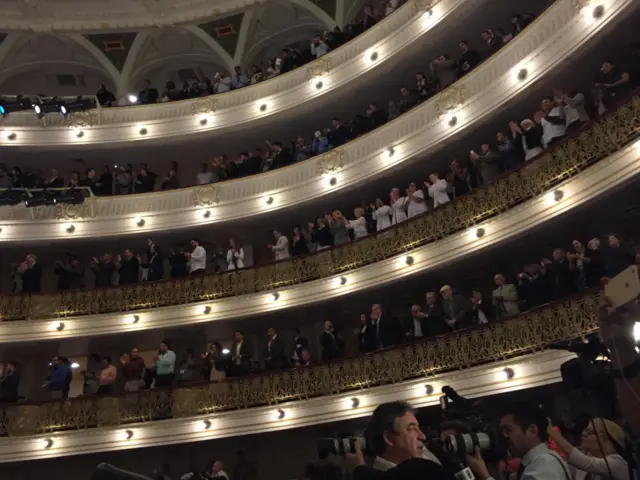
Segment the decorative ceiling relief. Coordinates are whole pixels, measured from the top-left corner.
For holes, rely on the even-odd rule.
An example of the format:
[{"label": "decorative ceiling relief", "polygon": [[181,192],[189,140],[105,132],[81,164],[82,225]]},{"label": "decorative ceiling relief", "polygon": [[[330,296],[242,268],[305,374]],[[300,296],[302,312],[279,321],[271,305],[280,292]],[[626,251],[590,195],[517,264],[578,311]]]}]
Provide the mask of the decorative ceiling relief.
[{"label": "decorative ceiling relief", "polygon": [[84,36],[93,44],[108,58],[119,71],[121,72],[125,63],[130,49],[138,33],[134,32],[126,32],[124,33],[100,34],[90,34]]},{"label": "decorative ceiling relief", "polygon": [[225,51],[232,57],[235,55],[235,51],[238,43],[240,30],[244,14],[238,14],[232,16],[202,24],[198,26],[222,46]]}]

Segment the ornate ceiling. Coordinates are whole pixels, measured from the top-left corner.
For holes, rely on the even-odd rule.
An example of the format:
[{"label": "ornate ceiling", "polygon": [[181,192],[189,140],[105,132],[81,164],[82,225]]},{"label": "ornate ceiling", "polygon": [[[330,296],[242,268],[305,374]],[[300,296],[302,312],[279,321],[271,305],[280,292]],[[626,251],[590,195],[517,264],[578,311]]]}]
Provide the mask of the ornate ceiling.
[{"label": "ornate ceiling", "polygon": [[[161,69],[164,76],[170,67],[177,72],[184,69],[194,70],[198,76],[212,76],[218,70],[232,71],[235,65],[247,66],[274,54],[284,46],[308,40],[315,34],[345,23],[357,13],[365,1],[327,0],[142,0],[0,0],[0,42],[0,89],[5,94],[30,94],[43,93],[57,95],[94,93],[99,83],[104,83],[118,95],[139,87],[143,78]],[[158,72],[157,88],[162,88],[166,79]]]}]

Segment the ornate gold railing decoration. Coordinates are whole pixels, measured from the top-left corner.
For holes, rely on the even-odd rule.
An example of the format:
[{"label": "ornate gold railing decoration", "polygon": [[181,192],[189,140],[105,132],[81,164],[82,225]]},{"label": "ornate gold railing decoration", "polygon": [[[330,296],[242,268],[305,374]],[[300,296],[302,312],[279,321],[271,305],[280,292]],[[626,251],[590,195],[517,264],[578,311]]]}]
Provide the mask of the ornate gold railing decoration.
[{"label": "ornate gold railing decoration", "polygon": [[595,320],[598,304],[598,292],[589,292],[583,295],[546,305],[503,322],[457,332],[425,342],[410,344],[363,356],[313,366],[230,379],[221,382],[177,388],[173,390],[153,390],[120,396],[104,397],[81,397],[68,401],[17,405],[0,409],[0,435],[28,435],[64,430],[109,426],[163,419],[195,416],[207,413],[268,405],[341,393],[470,367],[541,350],[551,342],[568,340],[594,332],[598,328]]},{"label": "ornate gold railing decoration", "polygon": [[271,290],[331,276],[368,265],[408,251],[470,227],[524,202],[552,188],[568,178],[579,173],[629,143],[640,131],[640,98],[634,97],[632,101],[594,123],[579,134],[562,143],[559,147],[498,180],[431,212],[359,241],[321,252],[268,265],[244,269],[232,274],[226,273],[179,280],[143,283],[131,286],[71,292],[25,295],[0,296],[0,319],[11,320],[58,317],[128,311],[139,309],[182,304]]}]

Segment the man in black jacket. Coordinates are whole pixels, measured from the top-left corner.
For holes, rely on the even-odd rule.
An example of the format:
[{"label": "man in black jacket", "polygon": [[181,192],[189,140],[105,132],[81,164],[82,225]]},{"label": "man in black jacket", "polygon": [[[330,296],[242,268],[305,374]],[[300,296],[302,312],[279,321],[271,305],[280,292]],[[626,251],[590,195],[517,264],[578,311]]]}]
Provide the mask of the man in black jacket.
[{"label": "man in black jacket", "polygon": [[383,313],[381,305],[375,303],[372,307],[371,319],[374,330],[375,328],[377,340],[379,347],[384,348],[399,344],[402,340],[402,328],[398,319],[393,317],[389,314]]},{"label": "man in black jacket", "polygon": [[482,59],[478,51],[470,49],[467,41],[464,40],[460,42],[460,46],[462,53],[461,57],[458,61],[458,78],[460,78],[472,71],[475,67],[481,63]]},{"label": "man in black jacket", "polygon": [[428,329],[429,329],[427,316],[422,311],[420,305],[414,304],[411,308],[411,314],[404,322],[403,328],[405,339],[410,340],[419,340],[428,335]]},{"label": "man in black jacket", "polygon": [[320,336],[319,341],[322,348],[321,357],[323,361],[328,361],[344,357],[344,342],[336,330],[335,330],[331,321],[328,320],[324,322],[324,331]]},{"label": "man in black jacket", "polygon": [[447,333],[448,329],[444,319],[444,313],[438,299],[436,292],[428,292],[425,294],[426,302],[426,307],[423,313],[428,318],[426,334],[423,330],[424,336],[431,337]]},{"label": "man in black jacket", "polygon": [[359,344],[358,348],[359,352],[364,353],[372,352],[377,349],[377,333],[369,317],[365,314],[361,314],[360,319],[360,325],[356,332]]},{"label": "man in black jacket", "polygon": [[233,369],[232,372],[235,376],[251,373],[252,367],[252,358],[253,354],[250,346],[244,337],[244,333],[239,330],[235,332],[235,339],[231,351]]},{"label": "man in black jacket", "polygon": [[113,275],[116,269],[116,267],[112,260],[111,254],[104,254],[101,261],[94,257],[92,260],[91,269],[94,273],[96,277],[95,282],[95,287],[104,287],[113,285]]},{"label": "man in black jacket", "polygon": [[300,365],[302,357],[302,352],[309,349],[309,344],[306,338],[301,336],[300,328],[295,327],[294,332],[295,336],[293,342],[293,347],[291,353],[291,363],[296,366]]},{"label": "man in black jacket", "polygon": [[275,155],[273,161],[275,168],[280,168],[284,167],[293,163],[293,158],[291,152],[288,148],[283,148],[281,142],[274,142],[269,144],[271,147]]},{"label": "man in black jacket", "polygon": [[426,449],[424,442],[426,437],[420,428],[411,406],[403,402],[392,402],[378,406],[374,411],[369,423],[367,433],[367,450],[375,456],[372,467],[366,466],[358,444],[356,448],[356,454],[351,456],[350,460],[355,463],[359,463],[353,473],[354,480],[397,479],[410,480],[427,479],[431,480],[448,479],[453,477],[446,474],[436,457]]},{"label": "man in black jacket", "polygon": [[144,88],[139,92],[138,97],[140,104],[152,104],[157,102],[159,95],[158,90],[151,86],[150,80],[146,79],[144,81]]},{"label": "man in black jacket", "polygon": [[18,391],[20,380],[20,375],[17,369],[16,362],[12,361],[5,362],[4,375],[0,380],[0,403],[12,403],[17,402],[18,398],[19,398]]},{"label": "man in black jacket", "polygon": [[19,267],[18,271],[22,276],[22,292],[25,293],[41,292],[41,286],[42,268],[36,261],[36,256],[32,254],[28,254],[25,259],[25,260]]},{"label": "man in black jacket", "polygon": [[115,267],[119,270],[119,281],[120,285],[137,283],[139,278],[139,262],[137,258],[133,256],[131,249],[126,249],[123,258],[118,257],[118,262]]},{"label": "man in black jacket", "polygon": [[268,340],[264,353],[265,363],[265,369],[270,370],[286,368],[287,364],[285,353],[285,348],[283,339],[279,336],[274,328],[270,327],[267,332]]}]

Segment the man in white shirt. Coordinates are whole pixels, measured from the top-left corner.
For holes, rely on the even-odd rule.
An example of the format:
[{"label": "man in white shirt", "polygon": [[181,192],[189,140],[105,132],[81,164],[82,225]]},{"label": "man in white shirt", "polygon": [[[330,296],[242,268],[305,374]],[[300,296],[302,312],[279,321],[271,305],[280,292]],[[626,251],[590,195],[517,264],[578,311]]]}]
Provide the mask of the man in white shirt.
[{"label": "man in white shirt", "polygon": [[[542,410],[536,406],[525,404],[514,404],[509,407],[501,418],[500,425],[503,434],[507,439],[508,449],[513,456],[521,458],[521,465],[518,471],[518,480],[571,480],[571,475],[567,465],[558,453],[549,449],[546,444],[548,419]],[[477,447],[474,456],[467,455],[467,464],[473,471],[479,480],[494,480],[489,474],[485,463]]]},{"label": "man in white shirt", "polygon": [[208,167],[208,163],[204,162],[201,166],[201,170],[196,176],[196,181],[197,185],[203,185],[213,183],[214,177],[213,172],[209,171]]},{"label": "man in white shirt", "polygon": [[429,196],[433,199],[434,208],[447,203],[451,200],[450,199],[447,193],[447,183],[446,179],[440,179],[437,173],[431,173],[429,176],[429,180],[424,182],[425,185],[428,189]]},{"label": "man in white shirt", "polygon": [[560,105],[555,104],[551,99],[544,99],[541,105],[544,115],[540,120],[543,130],[542,140],[545,148],[561,140],[566,134],[566,125],[565,112],[564,108]]},{"label": "man in white shirt", "polygon": [[423,191],[421,189],[417,189],[416,184],[412,182],[407,190],[407,214],[409,219],[415,216],[427,211],[427,207]]},{"label": "man in white shirt", "polygon": [[229,480],[229,478],[227,474],[223,469],[223,465],[221,461],[215,461],[212,467],[212,478],[220,478],[224,479]]},{"label": "man in white shirt", "polygon": [[328,53],[330,48],[322,40],[319,36],[315,36],[312,40],[310,48],[312,54],[316,59]]},{"label": "man in white shirt", "polygon": [[287,237],[283,235],[280,231],[276,229],[272,232],[276,240],[276,244],[274,245],[269,244],[268,247],[273,252],[276,261],[282,260],[290,258],[289,247],[289,242]]},{"label": "man in white shirt", "polygon": [[189,268],[190,274],[197,274],[204,273],[206,269],[206,258],[207,256],[206,251],[200,244],[199,240],[195,239],[191,239],[191,246],[195,249],[190,253],[186,252],[185,256],[189,262],[190,267]]}]

